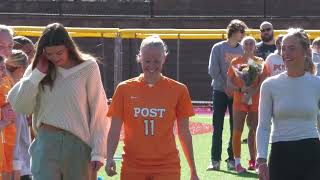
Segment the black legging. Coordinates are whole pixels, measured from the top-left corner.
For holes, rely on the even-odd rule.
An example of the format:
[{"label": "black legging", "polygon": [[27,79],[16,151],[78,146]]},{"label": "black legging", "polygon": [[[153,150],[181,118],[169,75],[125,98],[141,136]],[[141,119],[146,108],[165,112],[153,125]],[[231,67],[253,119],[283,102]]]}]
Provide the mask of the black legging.
[{"label": "black legging", "polygon": [[280,142],[272,143],[270,156],[269,165],[270,180],[320,180],[320,143],[319,138],[313,138],[309,139],[305,139],[296,141],[292,141]]}]

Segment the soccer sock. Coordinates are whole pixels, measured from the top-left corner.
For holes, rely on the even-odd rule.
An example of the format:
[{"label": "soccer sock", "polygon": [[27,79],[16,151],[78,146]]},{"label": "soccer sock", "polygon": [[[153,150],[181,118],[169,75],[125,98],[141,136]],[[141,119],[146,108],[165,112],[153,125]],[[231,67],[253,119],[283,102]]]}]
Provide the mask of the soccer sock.
[{"label": "soccer sock", "polygon": [[241,150],[241,132],[237,130],[233,130],[233,135],[232,142],[234,157],[236,158],[240,158]]},{"label": "soccer sock", "polygon": [[235,165],[236,167],[239,163],[240,165],[240,158],[235,158]]}]

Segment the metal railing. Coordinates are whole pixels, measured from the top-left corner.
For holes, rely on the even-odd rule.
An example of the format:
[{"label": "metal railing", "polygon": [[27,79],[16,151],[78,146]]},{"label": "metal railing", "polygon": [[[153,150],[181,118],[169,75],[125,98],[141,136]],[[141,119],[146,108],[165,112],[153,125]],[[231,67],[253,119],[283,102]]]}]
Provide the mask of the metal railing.
[{"label": "metal railing", "polygon": [[[148,36],[156,34],[160,36],[163,39],[177,39],[176,78],[179,82],[180,78],[180,40],[219,40],[226,39],[227,37],[226,29],[130,29],[108,28],[89,28],[67,27],[68,31],[72,37],[100,38],[109,38],[114,39],[114,58],[113,56],[114,64],[114,80],[113,78],[114,87],[116,87],[118,83],[124,80],[122,76],[123,70],[122,66],[123,64],[123,60],[122,39],[142,39]],[[45,27],[35,26],[11,26],[14,30],[16,35],[21,35],[25,36],[38,37],[40,36]],[[250,29],[246,31],[246,35],[250,35],[257,39],[260,39],[260,31],[256,29]],[[313,39],[320,36],[320,30],[306,30],[310,38]],[[275,35],[281,34],[285,34],[287,30],[275,30]],[[105,81],[106,79],[106,73],[103,74]],[[102,47],[104,47],[104,41],[100,41],[102,42]]]}]

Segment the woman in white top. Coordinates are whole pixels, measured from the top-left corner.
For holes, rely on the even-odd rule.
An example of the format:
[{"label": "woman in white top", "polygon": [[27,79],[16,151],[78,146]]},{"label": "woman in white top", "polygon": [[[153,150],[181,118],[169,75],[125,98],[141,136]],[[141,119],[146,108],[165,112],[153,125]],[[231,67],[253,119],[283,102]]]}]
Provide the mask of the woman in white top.
[{"label": "woman in white top", "polygon": [[[282,56],[286,66],[287,71],[275,76],[271,77],[264,81],[261,88],[259,110],[259,122],[257,132],[257,160],[260,180],[320,180],[320,144],[319,137],[316,126],[318,106],[320,99],[320,79],[315,76],[315,67],[311,59],[310,43],[307,34],[301,29],[289,29],[287,34],[284,36],[281,48],[282,52]],[[267,159],[268,146],[270,134],[271,134],[271,151],[268,164]]]},{"label": "woman in white top", "polygon": [[108,122],[106,117],[107,109],[107,101],[101,80],[99,68],[94,58],[79,51],[76,45],[69,35],[66,29],[60,23],[53,23],[46,27],[38,41],[35,57],[23,77],[12,89],[9,93],[8,99],[16,112],[28,114],[33,113],[33,128],[37,131],[36,138],[32,143],[30,148],[31,160],[31,170],[34,180],[47,180],[70,179],[85,180],[89,179],[90,172],[96,172],[103,164],[106,152],[106,141],[108,130]]}]

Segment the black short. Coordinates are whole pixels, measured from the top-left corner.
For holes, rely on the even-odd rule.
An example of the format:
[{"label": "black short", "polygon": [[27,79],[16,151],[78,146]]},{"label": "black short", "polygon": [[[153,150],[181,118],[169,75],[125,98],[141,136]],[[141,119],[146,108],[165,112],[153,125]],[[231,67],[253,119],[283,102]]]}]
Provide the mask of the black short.
[{"label": "black short", "polygon": [[317,138],[313,138],[309,139],[306,139],[295,141],[280,142],[272,143],[270,157],[269,162],[269,166],[270,180],[320,180],[320,140]]},{"label": "black short", "polygon": [[21,176],[20,179],[21,180],[32,180],[32,179],[31,175],[23,175],[25,176]]}]

